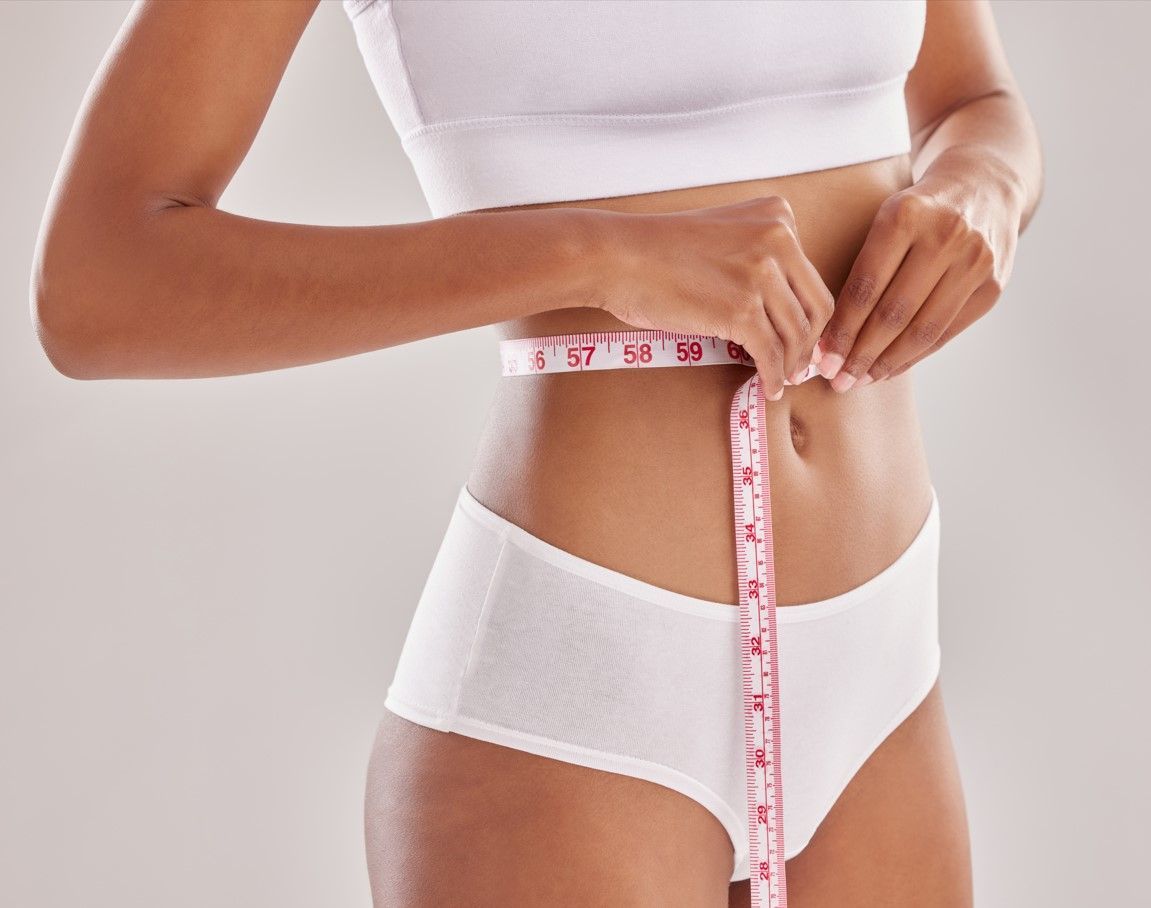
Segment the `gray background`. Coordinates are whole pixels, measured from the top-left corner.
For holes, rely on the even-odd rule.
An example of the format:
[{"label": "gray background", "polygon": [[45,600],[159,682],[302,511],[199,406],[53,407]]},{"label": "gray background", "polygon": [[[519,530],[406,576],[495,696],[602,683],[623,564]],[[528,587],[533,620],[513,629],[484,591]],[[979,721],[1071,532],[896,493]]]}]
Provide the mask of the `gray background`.
[{"label": "gray background", "polygon": [[[38,222],[73,118],[91,76],[129,8],[127,1],[0,3],[0,652],[0,903],[27,906],[368,906],[360,830],[363,766],[403,636],[473,450],[498,375],[494,331],[487,327],[320,365],[243,377],[188,381],[71,381],[55,373],[37,345],[28,314],[28,274]],[[917,388],[944,525],[941,573],[944,690],[967,788],[979,906],[1151,905],[1145,877],[1151,797],[1147,704],[1149,451],[1145,384],[1148,313],[1148,105],[1150,4],[999,2],[995,8],[1011,59],[1045,138],[1047,195],[1020,248],[1015,274],[1001,305],[948,349],[917,367]],[[374,95],[341,7],[325,2],[305,34],[254,148],[221,202],[225,209],[262,218],[322,224],[402,222],[429,216],[411,170]],[[447,409],[461,424],[462,448],[425,444]]]}]

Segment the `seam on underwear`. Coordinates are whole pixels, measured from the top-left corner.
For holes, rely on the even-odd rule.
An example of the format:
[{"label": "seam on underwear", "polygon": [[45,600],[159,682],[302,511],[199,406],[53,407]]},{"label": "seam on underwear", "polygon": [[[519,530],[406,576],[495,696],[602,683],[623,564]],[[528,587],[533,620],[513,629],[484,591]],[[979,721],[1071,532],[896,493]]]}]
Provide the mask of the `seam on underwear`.
[{"label": "seam on underwear", "polygon": [[505,563],[504,557],[507,547],[507,533],[501,533],[499,549],[488,582],[465,660],[456,679],[454,691],[445,717],[449,723],[454,722],[458,714],[458,706],[471,663],[486,624],[492,591]]},{"label": "seam on underwear", "polygon": [[[731,624],[738,624],[739,616],[738,604],[713,602],[662,588],[576,555],[530,533],[526,530],[491,510],[472,495],[464,483],[456,500],[460,508],[467,516],[491,532],[505,533],[510,543],[534,559],[605,588],[621,592],[656,606]],[[659,591],[659,599],[647,594],[649,586]]]},{"label": "seam on underwear", "polygon": [[[745,834],[736,811],[708,785],[674,767],[654,761],[596,749],[518,730],[482,720],[455,714],[449,724],[421,707],[390,694],[385,701],[385,706],[403,717],[421,724],[435,723],[432,727],[442,731],[452,731],[482,740],[565,762],[637,778],[659,784],[695,801],[709,811],[726,831],[738,856],[741,839]],[[621,767],[647,771],[647,775],[625,771]]]},{"label": "seam on underwear", "polygon": [[667,113],[612,114],[594,113],[581,114],[565,113],[543,113],[462,118],[423,124],[400,136],[403,143],[441,133],[510,126],[607,124],[616,123],[670,123],[695,120],[770,104],[825,98],[851,97],[875,93],[905,82],[906,75],[902,74],[876,83],[848,88],[759,97],[714,107]]},{"label": "seam on underwear", "polygon": [[[657,606],[731,624],[739,623],[739,605],[709,601],[666,589],[581,557],[536,536],[488,508],[471,493],[465,481],[457,496],[457,506],[468,516],[493,532],[503,533],[520,550],[553,566],[605,587],[621,592]],[[931,504],[912,540],[893,561],[876,573],[851,589],[822,600],[779,607],[775,613],[779,624],[795,624],[828,618],[876,600],[909,569],[909,564],[929,542],[929,537],[937,534],[940,524],[940,512],[937,493],[931,484]]]},{"label": "seam on underwear", "polygon": [[[862,749],[862,755],[851,769],[833,790],[834,794],[822,807],[818,813],[819,819],[804,843],[799,849],[790,855],[785,852],[785,860],[789,860],[798,854],[807,846],[848,785],[870,757],[895,730],[924,700],[939,676],[941,664],[941,648],[937,642],[933,669],[929,674],[926,684],[919,687],[904,702],[888,721],[869,746]],[[786,817],[786,801],[783,809]]]}]

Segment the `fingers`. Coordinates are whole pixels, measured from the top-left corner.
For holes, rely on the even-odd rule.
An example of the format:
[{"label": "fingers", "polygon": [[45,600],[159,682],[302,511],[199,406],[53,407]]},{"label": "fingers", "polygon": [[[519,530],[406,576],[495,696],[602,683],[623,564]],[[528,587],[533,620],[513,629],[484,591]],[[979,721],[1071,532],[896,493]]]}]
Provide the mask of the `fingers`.
[{"label": "fingers", "polygon": [[786,200],[777,197],[752,200],[739,206],[755,212],[755,217],[749,220],[750,242],[745,245],[750,253],[752,285],[747,296],[754,296],[756,300],[745,299],[731,318],[736,324],[731,339],[737,340],[754,359],[768,400],[780,400],[788,380],[798,384],[801,375],[817,356],[815,351],[820,335],[834,311],[834,298],[818,272],[802,251],[792,210]]},{"label": "fingers", "polygon": [[826,353],[819,368],[837,392],[898,375],[956,335],[993,307],[1005,280],[1004,256],[1010,261],[1010,247],[1001,243],[982,217],[940,193],[913,188],[894,194],[882,205],[844,287],[821,342]]},{"label": "fingers", "polygon": [[[763,269],[761,288],[763,296],[762,305],[777,336],[783,344],[783,379],[787,378],[803,368],[810,362],[810,350],[818,336],[812,333],[812,324],[803,305],[794,291],[788,275],[780,264],[773,262]],[[808,360],[801,360],[806,349]]]},{"label": "fingers", "polygon": [[[803,252],[790,206],[780,199],[774,220],[786,230],[777,231],[771,255],[764,260],[761,272],[764,306],[776,334],[783,345],[783,367],[786,380],[798,385],[801,375],[816,357],[815,348],[822,332],[834,310],[834,297],[816,268]],[[783,393],[776,393],[764,386],[770,399],[779,399]]]},{"label": "fingers", "polygon": [[[847,336],[852,327],[844,327],[836,339],[843,345],[837,352],[850,351],[831,383],[834,390],[845,391],[860,379],[863,385],[889,374],[895,365],[886,359],[885,350],[911,323],[946,271],[948,263],[925,245],[915,245],[906,255],[890,282],[874,302],[855,335]],[[850,326],[866,308],[859,304],[846,321]]]},{"label": "fingers", "polygon": [[905,372],[927,356],[936,352],[952,339],[990,311],[1001,294],[1002,288],[993,282],[984,282],[966,301],[956,316],[943,330],[938,340],[907,363],[890,374],[887,378],[893,378]]},{"label": "fingers", "polygon": [[952,265],[943,275],[922,304],[902,330],[886,347],[877,354],[867,372],[875,382],[893,376],[933,348],[979,286],[980,277],[962,266]]},{"label": "fingers", "polygon": [[743,324],[736,330],[734,338],[754,360],[767,400],[778,401],[783,397],[786,353],[785,344],[776,331],[762,303],[758,302],[744,309]]},{"label": "fingers", "polygon": [[834,379],[850,353],[854,342],[871,313],[882,292],[887,288],[911,247],[911,236],[899,227],[897,219],[882,209],[874,220],[864,244],[836,301],[834,311],[819,340],[824,354],[819,365],[821,375],[830,380]]},{"label": "fingers", "polygon": [[799,374],[811,363],[817,359],[816,346],[823,331],[832,316],[834,309],[834,296],[814,266],[806,256],[800,253],[789,272],[789,285],[807,321],[805,338],[800,344],[798,363],[789,373],[789,379],[793,384],[798,383]]}]

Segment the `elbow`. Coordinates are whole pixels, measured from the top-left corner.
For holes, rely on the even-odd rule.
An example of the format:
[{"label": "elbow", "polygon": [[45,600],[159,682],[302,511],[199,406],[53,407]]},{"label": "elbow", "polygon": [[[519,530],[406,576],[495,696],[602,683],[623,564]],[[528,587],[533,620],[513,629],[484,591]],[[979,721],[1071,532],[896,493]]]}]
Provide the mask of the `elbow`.
[{"label": "elbow", "polygon": [[53,368],[64,377],[76,380],[88,380],[106,377],[95,365],[93,357],[89,355],[82,343],[77,343],[75,338],[60,327],[56,314],[47,306],[41,297],[34,295],[32,303],[32,322],[42,349]]},{"label": "elbow", "polygon": [[76,380],[89,380],[115,377],[108,354],[114,334],[107,318],[107,308],[96,293],[85,293],[76,289],[77,283],[69,277],[63,263],[50,263],[50,257],[44,255],[43,243],[36,256],[30,280],[30,315],[32,324],[42,349],[52,367],[63,376]]}]

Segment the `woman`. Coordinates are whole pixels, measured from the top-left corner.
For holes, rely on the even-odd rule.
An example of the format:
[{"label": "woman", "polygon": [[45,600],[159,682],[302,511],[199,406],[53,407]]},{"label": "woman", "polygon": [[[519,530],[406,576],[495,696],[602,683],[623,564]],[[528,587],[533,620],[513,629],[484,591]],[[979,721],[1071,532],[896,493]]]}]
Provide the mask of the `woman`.
[{"label": "woman", "polygon": [[134,7],[84,103],[46,214],[33,274],[36,327],[54,367],[74,379],[224,376],[322,361],[493,323],[503,339],[643,328],[716,336],[744,346],[755,366],[505,377],[408,636],[369,769],[366,821],[370,877],[377,905],[739,905],[749,900],[733,616],[738,602],[727,413],[733,390],[757,371],[766,393],[779,632],[788,893],[794,905],[970,905],[972,883],[963,799],[941,700],[935,590],[940,515],[921,440],[909,369],[968,328],[997,301],[1042,188],[1039,144],[984,2],[807,3],[345,2],[361,48],[437,217],[421,224],[336,228],[265,222],[221,212],[215,205],[250,145],[316,0],[272,4],[145,2]]}]

